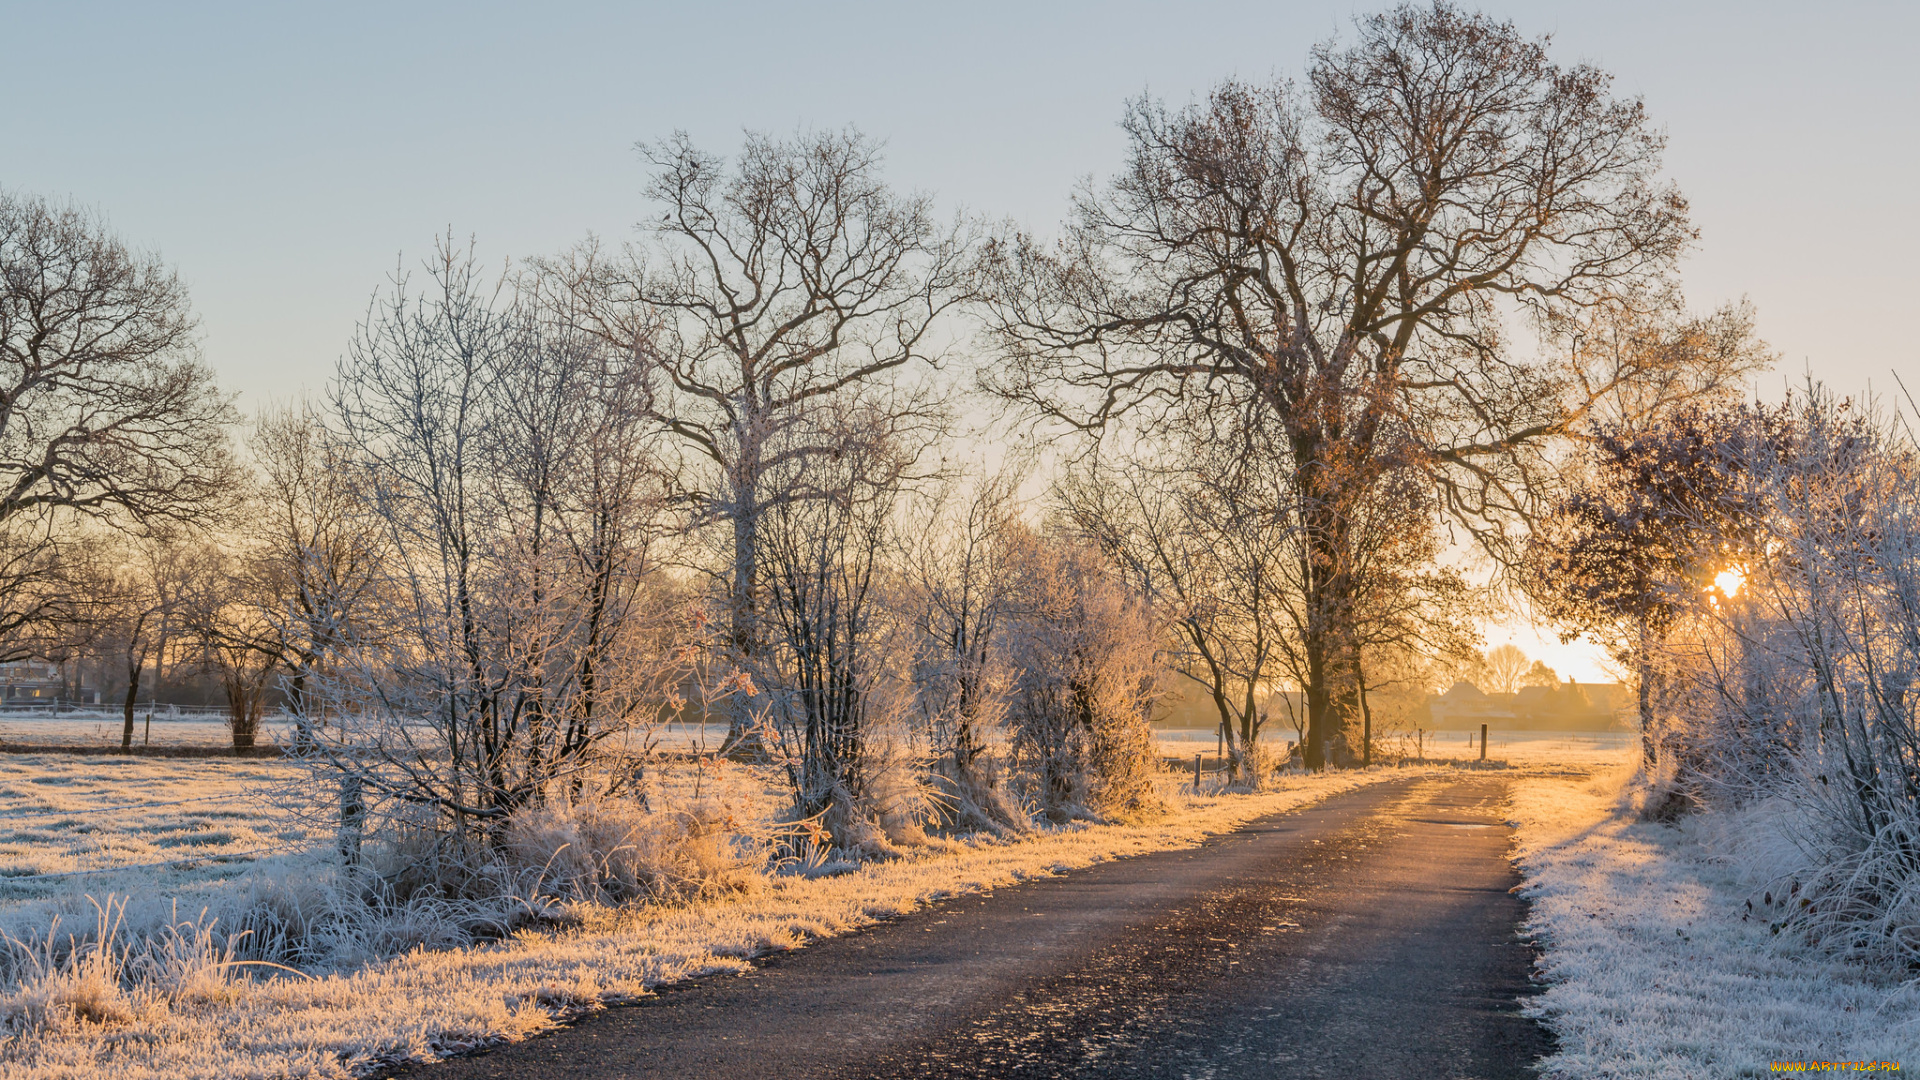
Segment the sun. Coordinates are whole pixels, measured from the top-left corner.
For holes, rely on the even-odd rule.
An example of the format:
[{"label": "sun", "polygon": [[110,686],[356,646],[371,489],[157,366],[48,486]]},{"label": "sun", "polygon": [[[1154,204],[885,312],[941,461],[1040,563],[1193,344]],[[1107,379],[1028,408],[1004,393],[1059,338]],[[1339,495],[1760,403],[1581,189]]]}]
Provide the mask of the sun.
[{"label": "sun", "polygon": [[1731,567],[1717,573],[1714,578],[1715,587],[1724,596],[1730,599],[1736,597],[1746,582],[1746,576],[1740,569]]}]

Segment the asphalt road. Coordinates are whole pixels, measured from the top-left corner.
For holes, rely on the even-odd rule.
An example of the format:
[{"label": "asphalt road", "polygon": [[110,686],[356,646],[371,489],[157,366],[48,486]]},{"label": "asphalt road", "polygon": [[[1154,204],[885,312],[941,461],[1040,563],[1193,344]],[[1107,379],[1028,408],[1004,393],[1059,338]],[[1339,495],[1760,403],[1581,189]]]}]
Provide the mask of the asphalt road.
[{"label": "asphalt road", "polygon": [[1377,784],[1297,813],[1269,817],[1195,848],[1135,857],[979,896],[949,901],[872,929],[766,959],[750,974],[701,980],[536,1040],[398,1074],[417,1080],[608,1080],[619,1078],[1205,1077],[1320,1077],[1501,1078],[1534,1076],[1530,1064],[1550,1048],[1544,1030],[1518,1013],[1533,953],[1515,934],[1524,906],[1507,891],[1519,880],[1507,862],[1500,780],[1475,778]]}]

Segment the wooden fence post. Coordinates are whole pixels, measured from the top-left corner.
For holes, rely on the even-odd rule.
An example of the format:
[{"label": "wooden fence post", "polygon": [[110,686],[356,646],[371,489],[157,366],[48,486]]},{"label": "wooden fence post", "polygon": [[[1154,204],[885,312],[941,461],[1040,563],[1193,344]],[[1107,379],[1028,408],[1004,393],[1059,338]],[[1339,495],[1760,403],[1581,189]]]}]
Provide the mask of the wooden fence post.
[{"label": "wooden fence post", "polygon": [[1197,796],[1199,794],[1202,774],[1202,763],[1203,753],[1196,753],[1194,772],[1194,791]]},{"label": "wooden fence post", "polygon": [[1484,723],[1480,725],[1480,737],[1479,760],[1486,761],[1487,753],[1487,739],[1488,725]]}]

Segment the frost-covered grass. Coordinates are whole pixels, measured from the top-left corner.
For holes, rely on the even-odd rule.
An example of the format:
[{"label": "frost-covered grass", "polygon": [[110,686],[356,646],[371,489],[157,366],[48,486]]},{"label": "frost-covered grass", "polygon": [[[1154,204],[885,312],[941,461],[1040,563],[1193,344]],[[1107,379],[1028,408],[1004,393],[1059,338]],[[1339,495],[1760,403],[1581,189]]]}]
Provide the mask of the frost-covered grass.
[{"label": "frost-covered grass", "polygon": [[58,754],[0,754],[0,908],[65,887],[62,883],[79,876],[110,886],[116,882],[101,872],[138,866],[142,887],[166,889],[225,879],[256,858],[306,850],[317,834],[291,799],[296,769],[277,759],[174,759]]},{"label": "frost-covered grass", "polygon": [[[116,710],[91,708],[60,712],[0,711],[0,745],[116,748],[121,745],[124,717]],[[232,746],[232,735],[224,717],[210,712],[169,716],[163,705],[149,723],[144,707],[137,715],[132,745],[137,748],[222,748]],[[727,724],[675,723],[638,729],[625,741],[636,750],[644,738],[652,738],[656,750],[712,752],[725,743]],[[288,746],[293,740],[292,724],[283,714],[264,717],[256,734],[256,746]]]},{"label": "frost-covered grass", "polygon": [[[1489,734],[1489,757],[1504,759],[1516,767],[1565,766],[1599,767],[1612,765],[1639,742],[1637,734],[1617,731],[1598,732],[1496,731]],[[1459,752],[1450,742],[1442,746],[1455,754]],[[1452,738],[1456,733],[1448,732],[1445,737]]]},{"label": "frost-covered grass", "polygon": [[1533,1007],[1558,1036],[1558,1050],[1543,1066],[1548,1077],[1685,1078],[1759,1076],[1775,1061],[1891,1061],[1920,1066],[1920,995],[1909,972],[1846,963],[1789,934],[1771,931],[1789,897],[1768,894],[1782,886],[1771,878],[1780,862],[1765,855],[1782,847],[1777,811],[1764,808],[1733,814],[1701,814],[1670,824],[1641,820],[1642,789],[1632,767],[1630,749],[1610,766],[1585,777],[1530,777],[1515,783],[1516,857],[1532,907],[1530,930],[1543,949],[1540,970],[1549,987]]},{"label": "frost-covered grass", "polygon": [[[0,712],[0,745],[120,747],[124,721],[121,713],[109,710],[89,710],[82,712],[42,713]],[[162,710],[148,723],[144,710],[137,716],[133,740],[134,747],[174,748],[181,747],[232,747],[232,735],[225,719],[218,715],[185,715],[171,718]],[[262,720],[255,740],[258,746],[283,745],[290,737],[290,724],[282,717],[270,716]]]},{"label": "frost-covered grass", "polygon": [[[176,940],[199,936],[200,953],[177,945],[152,950],[154,970],[169,963],[183,971],[124,989],[96,973],[79,972],[13,991],[5,1006],[19,1035],[0,1049],[0,1076],[152,1078],[283,1076],[349,1077],[396,1060],[426,1060],[491,1042],[522,1039],[607,1004],[686,977],[744,969],[751,957],[859,928],[948,896],[986,890],[1130,855],[1185,846],[1264,814],[1299,808],[1341,791],[1410,774],[1409,770],[1375,769],[1371,773],[1281,777],[1271,790],[1251,795],[1215,791],[1209,783],[1197,797],[1173,774],[1162,779],[1173,810],[1162,819],[1129,825],[1081,823],[1039,830],[1020,840],[935,840],[900,857],[834,876],[755,875],[744,890],[689,905],[574,906],[567,926],[524,930],[508,939],[314,967],[306,976],[222,965],[208,919],[262,895],[320,886],[331,872],[323,854],[304,865],[266,862],[229,881],[149,882],[136,895],[126,919],[153,921],[170,891],[191,894],[170,916]],[[764,814],[777,803],[777,777],[721,763],[673,783],[699,782],[748,813]],[[56,908],[68,914],[67,926],[93,919],[78,879],[55,895],[0,907],[0,921],[17,937]],[[280,767],[197,760],[129,763],[182,770]],[[88,797],[112,798],[104,784]],[[166,934],[165,917],[147,939]]]}]

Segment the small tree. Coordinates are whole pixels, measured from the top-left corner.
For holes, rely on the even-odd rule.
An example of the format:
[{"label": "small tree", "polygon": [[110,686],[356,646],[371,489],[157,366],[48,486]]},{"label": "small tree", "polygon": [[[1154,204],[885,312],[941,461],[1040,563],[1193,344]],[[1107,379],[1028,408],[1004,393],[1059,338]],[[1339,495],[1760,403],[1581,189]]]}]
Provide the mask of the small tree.
[{"label": "small tree", "polygon": [[126,684],[122,705],[122,749],[132,747],[137,703],[147,666],[154,665],[156,683],[170,634],[180,634],[185,628],[193,582],[194,559],[183,542],[161,535],[125,540],[102,551],[94,599],[88,607],[91,648],[107,655],[109,662],[125,674]]},{"label": "small tree", "polygon": [[375,587],[383,539],[367,512],[350,452],[317,411],[304,405],[267,411],[256,419],[248,444],[257,470],[240,534],[244,549],[234,569],[248,580],[243,594],[256,605],[260,645],[271,652],[286,677],[286,704],[294,720],[296,744],[303,749],[311,740],[310,726],[319,718],[308,694],[309,682],[327,672],[334,653],[351,641],[364,639],[378,620]]},{"label": "small tree", "polygon": [[1736,409],[1680,409],[1643,428],[1619,425],[1602,429],[1588,450],[1584,477],[1542,523],[1531,543],[1530,591],[1545,614],[1565,627],[1569,637],[1593,633],[1637,673],[1639,725],[1645,763],[1657,761],[1655,710],[1664,637],[1679,617],[1694,606],[1716,573],[1754,550],[1754,510],[1741,492],[1747,461],[1765,459],[1764,446],[1773,440],[1765,416]]},{"label": "small tree", "polygon": [[1118,567],[1129,586],[1153,602],[1159,615],[1180,639],[1167,656],[1174,669],[1205,688],[1218,716],[1232,780],[1257,787],[1265,770],[1260,748],[1269,695],[1283,676],[1289,643],[1281,639],[1294,630],[1284,614],[1298,593],[1299,519],[1283,511],[1288,501],[1285,481],[1268,454],[1247,451],[1239,438],[1198,431],[1151,459],[1139,456],[1114,469],[1094,465],[1055,484],[1064,519]]},{"label": "small tree", "polygon": [[[417,296],[403,274],[378,301],[343,362],[332,395],[332,412],[365,520],[377,534],[368,597],[325,670],[311,672],[307,708],[322,708],[334,723],[316,732],[316,764],[338,771],[454,842],[502,845],[515,811],[571,798],[631,729],[677,708],[685,657],[669,638],[680,618],[660,577],[657,519],[664,505],[663,477],[650,456],[642,369],[589,334],[533,280],[487,288],[472,257],[444,243],[428,266],[429,289]],[[326,572],[310,580],[329,588],[361,589],[357,576]],[[355,610],[353,598],[324,597],[318,611]]]},{"label": "small tree", "polygon": [[236,750],[253,749],[284,650],[273,624],[264,617],[267,599],[249,592],[260,581],[242,570],[243,555],[208,547],[190,557],[190,568],[180,612],[182,628],[193,643],[204,667],[218,680],[226,701],[232,743]]},{"label": "small tree", "polygon": [[793,459],[778,477],[783,487],[812,491],[811,498],[778,500],[765,522],[766,564],[773,635],[757,681],[776,690],[778,719],[787,749],[784,758],[801,817],[817,820],[837,845],[847,849],[884,849],[893,840],[915,838],[921,800],[916,781],[901,774],[912,765],[889,757],[875,741],[903,718],[900,680],[906,652],[883,596],[895,506],[918,449],[910,433],[894,426],[902,410],[885,400],[869,406],[821,404],[805,440],[835,447],[835,452]]}]

